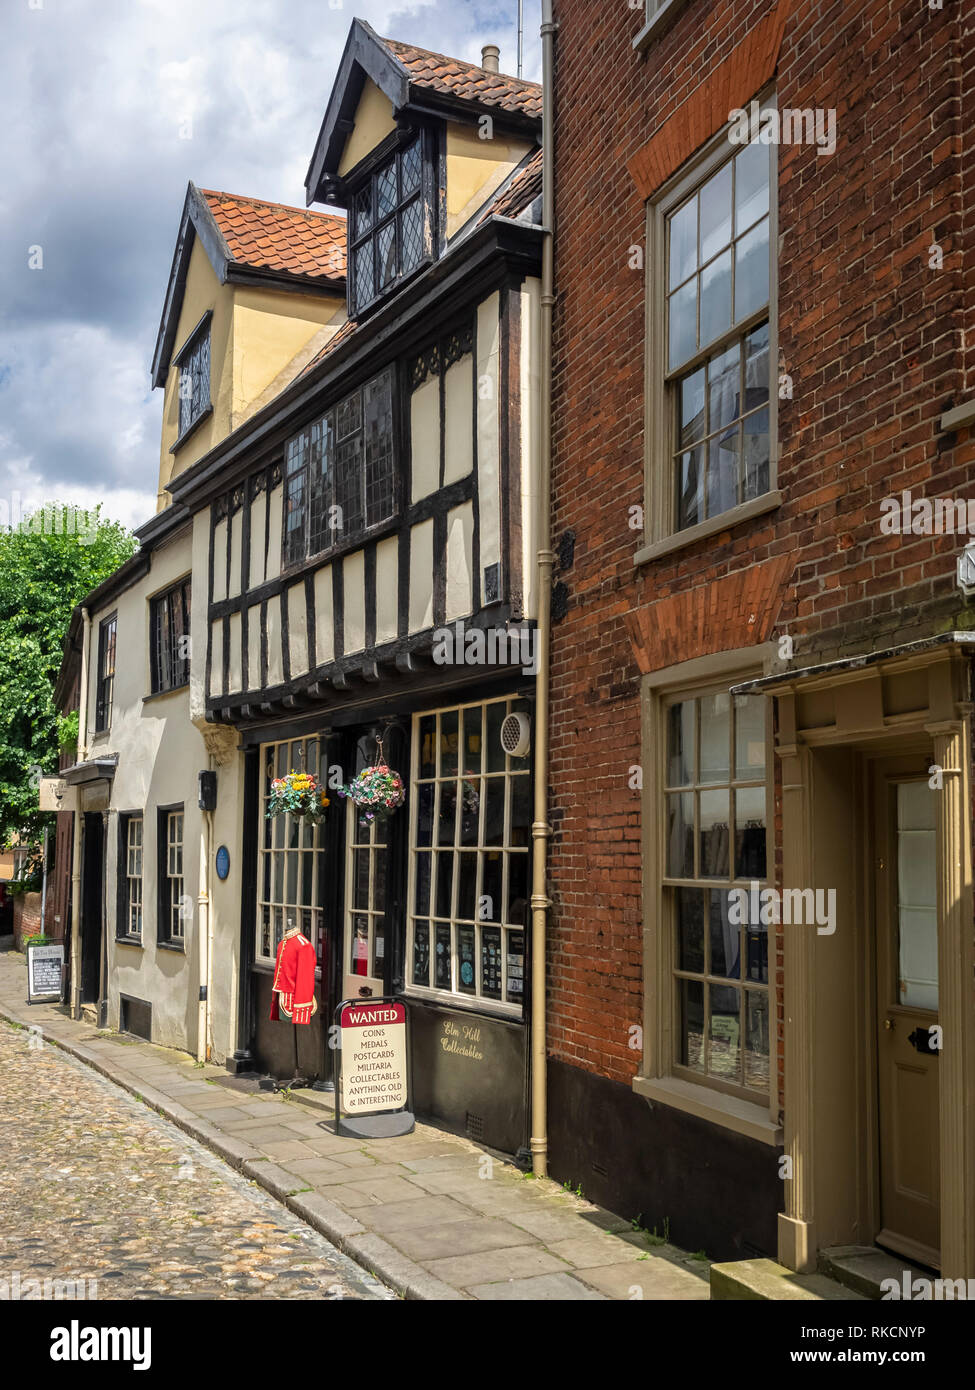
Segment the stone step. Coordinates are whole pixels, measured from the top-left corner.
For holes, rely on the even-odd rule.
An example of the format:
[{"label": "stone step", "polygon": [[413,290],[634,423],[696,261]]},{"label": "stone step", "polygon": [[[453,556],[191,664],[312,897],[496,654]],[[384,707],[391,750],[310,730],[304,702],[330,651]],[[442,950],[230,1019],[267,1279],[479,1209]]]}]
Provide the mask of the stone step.
[{"label": "stone step", "polygon": [[760,1300],[777,1301],[800,1300],[818,1301],[841,1300],[861,1300],[863,1296],[821,1273],[809,1274],[798,1274],[773,1260],[762,1258],[711,1265],[710,1274],[711,1301],[726,1300],[751,1301]]},{"label": "stone step", "polygon": [[910,1279],[932,1279],[932,1273],[914,1265],[902,1257],[897,1257],[875,1246],[858,1246],[852,1245],[828,1248],[819,1251],[817,1264],[820,1273],[839,1282],[869,1300],[882,1300],[886,1291],[882,1285],[885,1280],[894,1279],[899,1290],[903,1288],[905,1272]]}]

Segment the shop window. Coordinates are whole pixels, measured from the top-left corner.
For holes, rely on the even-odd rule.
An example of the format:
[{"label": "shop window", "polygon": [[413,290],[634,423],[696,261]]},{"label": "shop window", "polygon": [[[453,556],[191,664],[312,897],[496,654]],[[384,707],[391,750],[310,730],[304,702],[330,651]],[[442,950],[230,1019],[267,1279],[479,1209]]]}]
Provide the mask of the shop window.
[{"label": "shop window", "polygon": [[391,367],[370,380],[289,441],[286,451],[285,476],[284,553],[287,565],[293,565],[357,538],[393,518],[397,510],[393,426],[393,375]]},{"label": "shop window", "polygon": [[731,696],[725,689],[670,700],[664,707],[664,917],[670,924],[674,1011],[674,1074],[753,1098],[769,1095],[769,928],[732,905],[728,895],[733,886],[764,888],[768,874],[766,769],[767,757],[766,703],[763,696]]},{"label": "shop window", "polygon": [[114,687],[116,653],[117,615],[113,614],[101,622],[99,629],[95,732],[103,732],[109,729],[111,722]]},{"label": "shop window", "polygon": [[185,938],[185,924],[190,914],[190,903],[185,893],[184,878],[184,812],[182,806],[173,808],[160,808],[158,825],[159,941],[165,944],[182,946]]},{"label": "shop window", "polygon": [[529,711],[527,700],[506,698],[418,715],[414,719],[411,788],[411,840],[407,960],[407,990],[514,1015],[521,1013],[525,984],[525,948],[530,888],[531,757],[506,755],[499,734],[507,713]]},{"label": "shop window", "polygon": [[262,773],[259,836],[256,940],[256,961],[273,966],[283,934],[296,926],[313,944],[321,967],[323,944],[321,857],[323,828],[305,818],[284,814],[269,819],[266,814],[272,779],[284,777],[290,772],[307,772],[318,779],[320,768],[320,746],[317,737],[262,744],[261,753]]},{"label": "shop window", "polygon": [[150,601],[150,669],[151,693],[156,694],[175,689],[188,684],[190,669],[190,614],[191,580],[187,578]]},{"label": "shop window", "polygon": [[650,211],[648,234],[655,300],[651,321],[647,492],[652,541],[694,530],[747,506],[753,510],[775,489],[774,443],[777,370],[774,361],[774,146],[755,142],[737,146],[722,138],[715,141],[710,156],[681,177]]},{"label": "shop window", "polygon": [[120,890],[116,929],[119,938],[141,941],[143,924],[143,837],[144,823],[142,814],[131,814],[119,815],[119,886]]}]

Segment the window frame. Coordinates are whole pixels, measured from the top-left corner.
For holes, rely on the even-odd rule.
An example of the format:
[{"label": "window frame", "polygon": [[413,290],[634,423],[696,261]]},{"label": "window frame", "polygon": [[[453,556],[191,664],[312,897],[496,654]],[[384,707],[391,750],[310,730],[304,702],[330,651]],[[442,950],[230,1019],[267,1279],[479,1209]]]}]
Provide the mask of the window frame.
[{"label": "window frame", "polygon": [[[179,916],[179,900],[186,896],[186,826],[185,803],[157,807],[157,830],[156,853],[157,875],[157,946],[186,952],[186,933],[184,919]],[[171,873],[172,851],[178,844],[180,857],[180,873]],[[172,822],[176,817],[180,817],[180,838],[175,841],[172,836]],[[174,896],[173,885],[179,882],[182,891]],[[179,927],[174,929],[174,911]]]},{"label": "window frame", "polygon": [[[406,996],[480,1014],[519,1021],[524,1019],[529,977],[530,913],[532,854],[530,833],[533,775],[530,752],[528,769],[511,772],[509,755],[505,755],[505,772],[488,773],[486,754],[487,708],[494,703],[510,708],[526,701],[526,695],[509,691],[502,695],[423,709],[413,714],[411,729],[411,766],[408,792],[409,824],[405,949],[402,993]],[[463,780],[462,774],[442,774],[441,749],[438,739],[434,777],[420,778],[421,720],[432,715],[438,717],[457,712],[459,733],[465,710],[482,709],[482,753],[479,783],[483,789],[487,779],[506,779],[501,846],[484,846],[484,817],[479,818],[477,845],[461,846],[456,833],[461,808],[455,806],[455,831],[452,845],[439,845],[436,838],[439,787],[443,781]],[[480,856],[489,848],[497,848],[505,855],[526,854],[526,924],[506,922],[501,914],[488,921],[461,919],[456,916],[460,874],[452,873],[450,919],[438,918],[433,909],[436,880],[432,855],[451,850],[455,856],[466,851]],[[413,983],[415,925],[418,918],[428,926],[428,981],[434,977],[436,927],[448,920],[451,937],[451,979],[456,980],[458,928],[474,928],[475,988],[473,993]],[[529,790],[529,814],[528,841],[525,847],[510,845],[508,834],[510,823],[508,779],[525,776]],[[501,931],[501,999],[481,994],[482,932],[485,927]],[[417,847],[417,822],[420,800],[418,783],[435,787],[429,846]],[[418,853],[431,854],[429,913],[424,917],[415,912]],[[509,938],[519,931],[522,935],[521,970],[521,999],[509,1000]],[[507,865],[502,861],[502,915],[507,897]],[[478,862],[474,903],[480,900],[483,884],[481,866]]]},{"label": "window frame", "polygon": [[[118,855],[117,872],[118,884],[116,926],[116,940],[142,946],[145,926],[145,817],[143,811],[121,812],[118,818]],[[132,884],[138,881],[139,930],[134,932],[131,927],[131,910],[134,902]],[[131,853],[137,848],[140,855],[141,871],[137,876],[131,873]],[[137,822],[141,828],[140,845],[131,845],[131,829]]]},{"label": "window frame", "polygon": [[[266,811],[271,779],[291,771],[292,753],[302,746],[306,751],[307,770],[321,781],[323,760],[328,773],[326,739],[316,733],[259,744],[259,756],[258,831],[253,925],[254,961],[259,968],[274,969],[278,946],[286,931],[296,925],[316,948],[316,979],[321,978],[321,966],[325,948],[325,901],[327,880],[324,865],[326,823],[307,827],[300,823],[297,846],[289,846],[290,814],[268,819]],[[312,904],[287,901],[287,855],[290,851],[298,854],[296,883],[299,899],[302,892],[304,856],[312,859]],[[285,855],[281,876],[286,891],[279,901],[274,895],[274,855]],[[281,846],[274,845],[275,824],[282,822]],[[271,891],[269,897],[264,895],[265,865],[268,869]],[[265,910],[270,951],[264,951]],[[282,761],[289,764],[281,770],[278,750],[282,748],[288,750]],[[275,912],[281,916],[281,934],[276,933]],[[304,844],[304,830],[311,828],[311,844]],[[309,744],[317,749],[314,760],[307,757]],[[330,814],[335,814],[337,798],[332,794]]]},{"label": "window frame", "polygon": [[[644,542],[634,560],[639,565],[774,509],[782,500],[778,487],[778,248],[777,145],[769,144],[769,305],[753,313],[678,367],[672,375],[668,368],[667,311],[667,222],[669,215],[743,148],[728,139],[733,123],[729,121],[647,202],[646,217],[645,369]],[[673,381],[691,370],[700,357],[702,361],[768,319],[769,328],[769,487],[765,493],[682,530],[677,530],[673,461],[676,450],[676,413]],[[769,88],[758,97],[761,109],[775,105],[775,91]]]},{"label": "window frame", "polygon": [[[436,259],[438,240],[438,200],[436,196],[437,135],[433,129],[421,124],[409,138],[397,136],[391,146],[350,179],[347,186],[347,310],[350,320],[360,320],[384,302],[412,277]],[[425,243],[415,264],[405,271],[398,269],[386,287],[375,290],[376,264],[376,239],[379,226],[393,222],[397,228],[397,262],[401,265],[398,222],[403,210],[416,197],[420,199],[423,238]],[[393,162],[397,169],[397,201],[392,211],[377,224],[374,216],[369,230],[361,236],[355,236],[355,201],[367,184],[374,187],[374,181]],[[373,296],[360,305],[356,299],[356,255],[368,243],[373,249]],[[399,163],[403,153],[416,142],[420,151],[420,172],[418,192],[402,198]]]},{"label": "window frame", "polygon": [[[396,362],[391,362],[359,383],[336,400],[286,441],[282,466],[281,539],[282,573],[293,573],[305,565],[358,548],[398,522],[402,514],[402,497],[403,485],[401,464],[403,449],[399,412],[401,406],[400,375]],[[344,528],[336,533],[337,537],[324,547],[312,549],[311,435],[317,426],[324,432],[325,424],[356,397],[360,398],[360,425],[357,433],[361,440],[360,461],[362,480],[362,525],[354,530]],[[368,523],[368,480],[365,461],[366,441],[366,392],[384,379],[388,378],[390,443],[391,509],[389,515],[373,522]],[[303,544],[300,553],[291,555],[289,541],[289,483],[301,478]],[[300,467],[289,472],[289,458],[298,441],[303,441],[304,457]],[[333,506],[336,496],[333,466],[330,495]]]},{"label": "window frame", "polygon": [[173,673],[183,676],[163,685],[160,674],[157,632],[161,605],[167,604],[167,623],[172,629],[172,613],[169,608],[170,600],[178,593],[181,598],[180,608],[183,631],[176,636],[191,639],[192,609],[192,577],[189,573],[149,598],[149,671],[151,696],[164,694],[185,688],[190,682],[191,656],[176,659],[173,665]]},{"label": "window frame", "polygon": [[[212,414],[212,340],[211,336],[212,310],[208,309],[187,337],[183,345],[173,357],[173,365],[178,371],[177,390],[177,437],[171,448],[171,453],[179,448],[203,420]],[[206,342],[206,365],[205,402],[201,390],[199,407],[184,424],[183,419],[183,375],[185,370],[192,369],[193,359]],[[191,390],[189,398],[191,409],[197,393]]]},{"label": "window frame", "polygon": [[[631,1087],[640,1095],[722,1125],[771,1145],[781,1144],[778,1099],[777,1003],[780,996],[775,980],[776,934],[770,930],[768,946],[769,1052],[768,1093],[731,1086],[683,1067],[679,1061],[679,1010],[676,968],[676,895],[666,881],[667,819],[665,799],[668,707],[679,700],[705,696],[760,677],[775,648],[768,646],[700,657],[642,678],[642,732],[645,773],[642,796],[644,874],[643,879],[644,948],[643,1055]],[[766,700],[766,877],[760,883],[775,884],[775,751],[771,699]],[[700,883],[701,888],[726,886],[726,881],[716,879]]]},{"label": "window frame", "polygon": [[[113,708],[117,652],[117,622],[118,614],[116,610],[100,621],[98,640],[98,661],[96,675],[95,722],[93,731],[96,735],[110,731]],[[105,664],[109,649],[109,641],[111,646],[111,672],[106,671]],[[111,627],[111,639],[107,634]]]}]

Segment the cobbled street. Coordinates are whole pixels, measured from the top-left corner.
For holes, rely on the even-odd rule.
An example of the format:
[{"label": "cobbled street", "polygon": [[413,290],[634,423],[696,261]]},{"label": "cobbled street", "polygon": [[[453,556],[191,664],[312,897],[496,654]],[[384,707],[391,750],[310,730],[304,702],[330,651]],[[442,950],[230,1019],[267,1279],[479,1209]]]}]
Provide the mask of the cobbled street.
[{"label": "cobbled street", "polygon": [[313,1230],[170,1123],[31,1032],[0,1022],[0,1127],[4,1180],[0,1187],[0,1288],[24,1287],[25,1280],[91,1279],[85,1295],[102,1299],[381,1299],[395,1296]]}]

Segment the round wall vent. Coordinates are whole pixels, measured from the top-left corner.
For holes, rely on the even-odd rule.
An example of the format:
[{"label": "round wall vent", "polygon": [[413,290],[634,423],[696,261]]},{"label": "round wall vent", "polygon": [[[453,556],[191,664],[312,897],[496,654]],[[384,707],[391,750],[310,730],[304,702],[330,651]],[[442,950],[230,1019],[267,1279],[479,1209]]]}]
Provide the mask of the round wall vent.
[{"label": "round wall vent", "polygon": [[500,733],[500,741],[503,749],[509,756],[524,757],[530,749],[530,721],[527,715],[520,713],[509,713],[502,722]]}]

